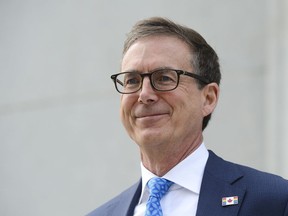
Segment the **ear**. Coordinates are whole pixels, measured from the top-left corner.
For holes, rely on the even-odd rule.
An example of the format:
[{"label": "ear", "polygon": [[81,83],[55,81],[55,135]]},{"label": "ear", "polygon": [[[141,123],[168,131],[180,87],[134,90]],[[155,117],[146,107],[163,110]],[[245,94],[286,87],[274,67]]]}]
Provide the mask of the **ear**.
[{"label": "ear", "polygon": [[216,106],[218,101],[219,95],[220,90],[218,84],[214,83],[209,83],[211,84],[206,85],[203,90],[202,92],[203,94],[203,107],[202,112],[203,116],[206,116],[212,113],[214,110]]}]

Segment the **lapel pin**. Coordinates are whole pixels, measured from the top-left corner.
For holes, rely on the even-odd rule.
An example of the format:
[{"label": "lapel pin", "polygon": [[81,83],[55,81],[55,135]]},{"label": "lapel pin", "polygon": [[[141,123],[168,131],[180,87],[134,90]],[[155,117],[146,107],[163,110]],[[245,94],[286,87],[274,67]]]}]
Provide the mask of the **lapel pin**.
[{"label": "lapel pin", "polygon": [[234,196],[230,197],[223,197],[222,200],[222,206],[224,206],[237,205],[238,203],[238,196]]}]

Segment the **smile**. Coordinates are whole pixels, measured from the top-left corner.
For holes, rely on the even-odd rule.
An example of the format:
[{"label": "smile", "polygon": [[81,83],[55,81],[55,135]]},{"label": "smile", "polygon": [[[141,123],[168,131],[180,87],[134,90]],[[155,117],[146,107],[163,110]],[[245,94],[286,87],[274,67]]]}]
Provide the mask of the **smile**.
[{"label": "smile", "polygon": [[137,118],[141,118],[150,117],[157,116],[168,115],[168,113],[163,113],[165,112],[161,113],[140,113],[137,115],[134,116]]},{"label": "smile", "polygon": [[155,121],[160,119],[168,115],[168,113],[160,113],[158,114],[152,114],[146,115],[136,116],[136,119],[141,120],[151,120]]}]

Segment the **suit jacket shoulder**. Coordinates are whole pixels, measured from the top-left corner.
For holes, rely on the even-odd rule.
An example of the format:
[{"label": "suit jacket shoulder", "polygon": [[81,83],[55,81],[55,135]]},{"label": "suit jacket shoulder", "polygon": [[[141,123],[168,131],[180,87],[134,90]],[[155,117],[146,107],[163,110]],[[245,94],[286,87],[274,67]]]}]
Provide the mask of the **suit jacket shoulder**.
[{"label": "suit jacket shoulder", "polygon": [[[211,215],[216,216],[230,216],[234,215],[249,216],[288,216],[288,181],[278,176],[262,172],[251,168],[226,161],[216,155],[211,151],[209,151],[209,157],[205,169],[198,203],[197,216]],[[222,206],[222,198],[227,197],[238,197],[238,203],[234,205],[226,205]]]},{"label": "suit jacket shoulder", "polygon": [[140,181],[129,188],[111,200],[96,209],[87,215],[88,216],[128,216],[133,215],[135,206],[138,204],[139,199],[141,192],[141,179]]}]

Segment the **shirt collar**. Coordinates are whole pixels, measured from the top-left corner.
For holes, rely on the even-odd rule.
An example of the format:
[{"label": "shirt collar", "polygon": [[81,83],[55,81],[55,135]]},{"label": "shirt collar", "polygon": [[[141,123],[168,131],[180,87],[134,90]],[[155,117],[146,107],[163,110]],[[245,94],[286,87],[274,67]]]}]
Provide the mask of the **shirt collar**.
[{"label": "shirt collar", "polygon": [[[175,183],[174,187],[183,187],[195,193],[199,194],[200,192],[201,185],[205,167],[209,154],[207,149],[203,142],[195,151],[174,167],[167,173],[163,177]],[[140,200],[141,201],[147,182],[152,178],[156,176],[143,166],[141,162],[142,184],[142,191],[141,195]]]}]

